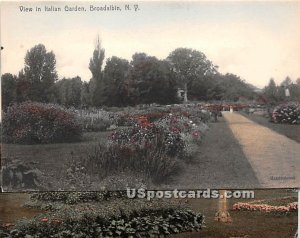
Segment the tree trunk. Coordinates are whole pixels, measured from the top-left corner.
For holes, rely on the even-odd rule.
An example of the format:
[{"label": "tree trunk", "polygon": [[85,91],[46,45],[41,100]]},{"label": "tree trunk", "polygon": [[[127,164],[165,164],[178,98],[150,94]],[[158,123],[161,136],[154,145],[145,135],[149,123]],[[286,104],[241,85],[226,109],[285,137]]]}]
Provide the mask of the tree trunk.
[{"label": "tree trunk", "polygon": [[188,100],[187,95],[187,83],[185,83],[184,86],[184,103],[187,103]]}]

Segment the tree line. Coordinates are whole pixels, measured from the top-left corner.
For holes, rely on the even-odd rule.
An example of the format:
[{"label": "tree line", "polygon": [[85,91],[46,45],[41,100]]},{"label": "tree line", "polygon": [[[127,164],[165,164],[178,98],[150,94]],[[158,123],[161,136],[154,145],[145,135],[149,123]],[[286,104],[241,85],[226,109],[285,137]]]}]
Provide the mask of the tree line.
[{"label": "tree line", "polygon": [[178,48],[171,52],[167,58],[162,60],[144,53],[135,53],[130,61],[114,56],[107,59],[104,67],[105,51],[98,37],[94,51],[89,63],[89,68],[93,77],[88,81],[82,81],[80,77],[58,79],[56,68],[56,60],[54,52],[48,52],[43,44],[39,44],[28,50],[25,57],[24,67],[16,76],[9,73],[2,75],[2,103],[4,109],[14,103],[18,103],[29,100],[47,103],[57,103],[69,107],[90,107],[113,106],[121,107],[131,105],[156,103],[161,104],[179,103],[178,92],[179,87],[183,90],[183,100],[224,100],[237,101],[242,97],[248,99],[253,99],[255,95],[253,86],[247,83],[238,76],[233,74],[222,74],[218,72],[218,68],[202,52],[188,48]]},{"label": "tree line", "polygon": [[268,85],[263,89],[263,96],[265,97],[265,101],[272,105],[275,105],[281,102],[289,100],[294,101],[300,101],[300,78],[296,79],[295,82],[289,77],[288,76],[278,85],[276,85],[274,78],[271,78]]}]

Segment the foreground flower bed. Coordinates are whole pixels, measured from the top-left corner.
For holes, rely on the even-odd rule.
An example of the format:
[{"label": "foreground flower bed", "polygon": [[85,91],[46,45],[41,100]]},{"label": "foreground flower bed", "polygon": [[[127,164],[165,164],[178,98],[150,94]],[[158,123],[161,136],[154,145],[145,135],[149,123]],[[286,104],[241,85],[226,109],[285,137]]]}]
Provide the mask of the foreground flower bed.
[{"label": "foreground flower bed", "polygon": [[[43,206],[44,210],[47,206],[50,208],[47,213],[42,214],[31,220],[23,220],[11,227],[0,228],[0,236],[9,237],[87,237],[156,237],[190,231],[195,231],[201,229],[203,224],[203,215],[195,213],[187,208],[177,205],[173,202],[160,200],[148,201],[140,199],[130,199],[111,196],[109,200],[98,198],[100,193],[76,193],[83,198],[88,198],[89,203],[83,202],[83,200],[74,205],[66,204],[64,198],[74,195],[68,193],[49,194],[36,197],[31,206]],[[92,196],[98,196],[97,201],[91,201]],[[58,197],[60,201],[51,201]]]}]

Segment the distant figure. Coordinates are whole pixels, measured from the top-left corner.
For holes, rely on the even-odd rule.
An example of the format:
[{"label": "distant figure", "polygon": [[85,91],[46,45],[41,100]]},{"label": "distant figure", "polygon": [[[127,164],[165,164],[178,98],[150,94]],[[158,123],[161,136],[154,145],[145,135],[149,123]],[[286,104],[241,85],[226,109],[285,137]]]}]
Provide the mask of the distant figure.
[{"label": "distant figure", "polygon": [[215,109],[211,112],[215,123],[216,122],[218,121],[218,111]]},{"label": "distant figure", "polygon": [[233,113],[233,108],[234,107],[230,106],[230,113]]}]

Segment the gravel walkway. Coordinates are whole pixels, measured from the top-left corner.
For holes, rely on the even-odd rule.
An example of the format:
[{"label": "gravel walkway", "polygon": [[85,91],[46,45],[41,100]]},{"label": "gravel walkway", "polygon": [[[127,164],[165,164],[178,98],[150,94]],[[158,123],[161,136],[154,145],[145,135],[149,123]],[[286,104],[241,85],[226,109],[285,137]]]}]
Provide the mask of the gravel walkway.
[{"label": "gravel walkway", "polygon": [[300,183],[300,144],[292,140],[250,120],[238,113],[233,113],[225,112],[223,115],[235,137],[239,142],[243,151],[252,167],[257,177],[262,188],[276,188],[299,187]]},{"label": "gravel walkway", "polygon": [[199,147],[199,153],[195,161],[185,165],[183,173],[177,176],[174,182],[161,187],[167,189],[171,188],[192,189],[205,189],[209,188],[214,189],[226,188],[231,189],[238,189],[255,188],[260,187],[259,183],[252,168],[242,150],[239,144],[233,135],[225,120],[220,117],[218,123],[211,123],[203,141]]}]

